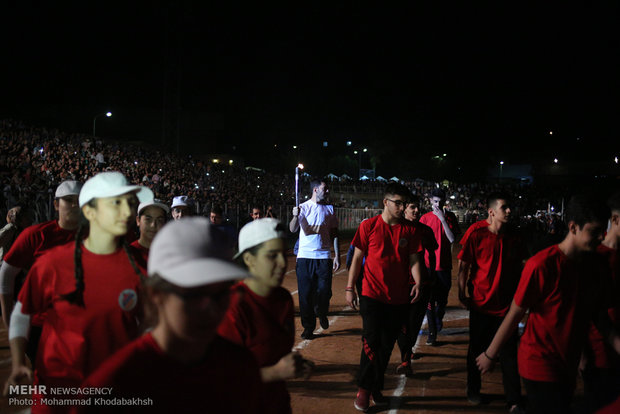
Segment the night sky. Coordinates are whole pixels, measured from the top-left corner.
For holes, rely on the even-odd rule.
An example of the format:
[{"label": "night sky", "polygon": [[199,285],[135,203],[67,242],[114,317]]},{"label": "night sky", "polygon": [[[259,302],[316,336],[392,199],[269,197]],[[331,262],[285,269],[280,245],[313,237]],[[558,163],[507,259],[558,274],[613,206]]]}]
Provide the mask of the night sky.
[{"label": "night sky", "polygon": [[618,151],[619,69],[618,4],[571,9],[557,5],[517,7],[513,4],[490,8],[467,4],[457,8],[431,1],[432,9],[357,2],[295,2],[288,6],[238,4],[217,7],[203,2],[111,2],[39,3],[24,1],[2,6],[2,92],[0,116],[26,120],[32,124],[58,127],[71,132],[91,133],[93,115],[110,110],[115,116],[97,121],[98,136],[124,140],[171,141],[163,132],[162,107],[182,109],[180,133],[183,149],[204,153],[224,152],[265,157],[265,149],[289,148],[293,143],[315,149],[328,140],[331,151],[351,151],[343,143],[350,139],[355,147],[370,147],[383,161],[425,158],[437,153],[518,163],[557,152],[568,158],[597,152],[603,142],[611,142],[604,151]]}]

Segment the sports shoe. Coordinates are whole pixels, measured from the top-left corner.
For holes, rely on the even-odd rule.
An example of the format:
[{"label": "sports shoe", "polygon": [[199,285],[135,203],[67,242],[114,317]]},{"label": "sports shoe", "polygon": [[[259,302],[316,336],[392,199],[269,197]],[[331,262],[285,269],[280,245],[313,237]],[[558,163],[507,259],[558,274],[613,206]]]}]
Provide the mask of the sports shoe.
[{"label": "sports shoe", "polygon": [[508,409],[508,413],[513,414],[525,414],[526,412],[526,410],[522,407],[517,404],[512,406]]},{"label": "sports shoe", "polygon": [[321,328],[325,330],[329,328],[329,321],[327,316],[322,316],[324,317],[320,317],[319,320]]},{"label": "sports shoe", "polygon": [[368,410],[370,403],[369,398],[370,400],[370,392],[367,390],[359,387],[358,392],[356,398],[354,402],[354,406],[357,410],[365,412]]},{"label": "sports shoe", "polygon": [[371,397],[375,405],[380,406],[384,406],[389,404],[389,402],[388,398],[383,395],[381,391],[374,391],[371,393]]},{"label": "sports shoe", "polygon": [[468,390],[467,395],[467,399],[469,403],[476,406],[481,404],[482,402],[481,394],[478,392],[469,392]]},{"label": "sports shoe", "polygon": [[400,375],[404,375],[407,377],[412,377],[413,373],[410,362],[403,362],[397,367],[396,372],[396,373]]},{"label": "sports shoe", "polygon": [[435,346],[437,345],[435,336],[429,335],[426,342],[426,345],[431,346]]},{"label": "sports shoe", "polygon": [[315,334],[314,336],[313,330],[309,329],[304,329],[303,333],[302,331],[301,337],[302,339],[311,340],[315,338]]}]

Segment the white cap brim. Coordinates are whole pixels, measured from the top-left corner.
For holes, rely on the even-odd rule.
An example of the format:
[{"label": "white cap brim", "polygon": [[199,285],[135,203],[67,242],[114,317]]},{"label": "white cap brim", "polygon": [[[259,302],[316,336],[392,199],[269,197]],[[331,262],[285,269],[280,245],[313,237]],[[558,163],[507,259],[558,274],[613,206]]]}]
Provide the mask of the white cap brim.
[{"label": "white cap brim", "polygon": [[147,187],[136,185],[129,185],[127,186],[115,187],[106,191],[101,191],[97,192],[96,196],[93,196],[87,199],[82,197],[83,192],[80,193],[79,202],[80,208],[90,201],[94,198],[100,198],[115,197],[132,192],[136,192],[136,196],[140,202],[144,202],[153,199],[154,195],[151,189]]},{"label": "white cap brim", "polygon": [[192,288],[210,284],[243,279],[250,277],[250,274],[242,268],[230,262],[214,258],[205,258],[201,259],[195,259],[178,265],[172,270],[167,270],[165,274],[157,273],[160,277],[175,285],[185,288]]},{"label": "white cap brim", "polygon": [[154,202],[151,203],[147,202],[140,205],[139,205],[137,213],[140,214],[140,212],[146,208],[153,206],[160,208],[166,213],[170,213],[170,208],[166,205],[162,203]]}]

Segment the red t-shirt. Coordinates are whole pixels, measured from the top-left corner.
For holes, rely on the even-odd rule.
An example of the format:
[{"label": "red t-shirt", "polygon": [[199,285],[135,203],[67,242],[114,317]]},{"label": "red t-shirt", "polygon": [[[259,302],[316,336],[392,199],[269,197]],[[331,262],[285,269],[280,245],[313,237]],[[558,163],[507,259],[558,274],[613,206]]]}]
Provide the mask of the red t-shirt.
[{"label": "red t-shirt", "polygon": [[130,247],[136,251],[134,255],[138,261],[140,266],[146,269],[148,262],[148,258],[150,249],[143,246],[139,243],[139,240],[136,240],[130,243]]},{"label": "red t-shirt", "polygon": [[528,255],[527,248],[519,235],[509,230],[497,235],[489,230],[488,226],[481,226],[476,230],[471,232],[466,243],[458,255],[458,259],[471,265],[471,270],[468,283],[470,291],[472,307],[482,313],[502,317],[506,315],[511,303],[519,281],[522,268],[522,262]]},{"label": "red t-shirt", "polygon": [[479,229],[477,228],[488,227],[489,225],[487,219],[485,219],[476,222],[469,226],[465,233],[462,237],[459,243],[464,247],[467,241],[467,240],[473,231]]},{"label": "red t-shirt", "polygon": [[[250,290],[244,283],[240,282],[233,289],[238,293],[231,299],[231,305],[228,310],[218,329],[218,334],[225,338],[250,350],[261,368],[274,365],[283,357],[291,352],[294,344],[294,303],[289,291],[281,287],[276,288],[266,297],[259,296]],[[285,381],[277,381],[264,384],[264,391],[266,412],[275,414],[292,412],[290,398]]]},{"label": "red t-shirt", "polygon": [[[432,211],[423,215],[420,219],[420,223],[425,224],[431,228],[435,236],[438,246],[435,251],[436,261],[436,266],[435,270],[440,271],[448,271],[452,269],[452,265],[451,244],[446,235],[440,220]],[[450,229],[456,238],[460,231],[454,214],[449,214],[445,213],[446,220]],[[425,262],[428,269],[430,264],[428,254],[425,254]]]},{"label": "red t-shirt", "polygon": [[101,396],[110,400],[117,398],[152,400],[152,405],[94,405],[77,407],[71,412],[120,412],[133,413],[137,412],[154,413],[263,413],[259,398],[262,393],[262,386],[259,369],[254,358],[249,351],[220,337],[216,336],[209,346],[202,361],[197,363],[185,364],[173,359],[160,348],[149,332],[124,347],[107,360],[82,383],[83,387],[112,388],[111,395]]},{"label": "red t-shirt", "polygon": [[63,229],[58,225],[57,220],[54,220],[30,226],[22,231],[4,257],[4,261],[15,267],[27,270],[34,264],[35,260],[48,250],[54,247],[65,244],[75,239],[76,231]]},{"label": "red t-shirt", "polygon": [[138,335],[138,321],[141,314],[141,305],[138,298],[141,283],[124,250],[120,248],[112,254],[102,255],[93,254],[82,246],[82,264],[84,272],[84,308],[70,303],[59,296],[75,291],[74,262],[74,245],[67,244],[53,249],[36,261],[29,273],[17,299],[23,304],[22,310],[25,315],[47,311],[35,365],[35,383],[50,386],[79,386],[86,376],[98,367],[100,363]]},{"label": "red t-shirt", "polygon": [[[607,283],[605,291],[609,292],[611,301],[608,310],[608,314],[616,329],[620,329],[620,322],[619,318],[620,314],[620,263],[618,251],[610,248],[601,244],[597,249],[598,253],[602,255],[610,266],[610,278],[605,282]],[[589,356],[596,367],[603,368],[620,367],[620,358],[610,345],[602,336],[592,322],[589,329],[589,347],[592,352]]]},{"label": "red t-shirt", "polygon": [[596,410],[596,414],[616,414],[620,412],[620,397],[613,402],[597,411]]},{"label": "red t-shirt", "polygon": [[[438,245],[433,232],[432,229],[428,226],[419,222],[410,222],[418,229],[421,239],[422,248],[424,249],[425,253],[432,252],[434,253],[438,246]],[[432,282],[430,274],[426,274],[426,276],[422,281],[422,285]],[[409,284],[414,286],[415,282],[412,274],[410,274]],[[427,267],[426,267],[428,272],[428,265]]]},{"label": "red t-shirt", "polygon": [[414,225],[403,219],[398,224],[390,226],[378,215],[361,222],[352,243],[355,247],[360,249],[366,257],[364,268],[364,276],[362,284],[362,295],[389,304],[405,304],[409,302],[409,281],[411,270],[409,255],[421,252],[422,248],[421,235]]},{"label": "red t-shirt", "polygon": [[589,323],[596,314],[598,306],[606,302],[601,288],[605,265],[598,255],[585,255],[580,262],[568,259],[556,244],[539,252],[526,262],[514,299],[515,303],[521,307],[530,309],[524,333],[521,338],[518,353],[519,372],[521,376],[530,380],[552,382],[572,380],[576,377],[577,368],[587,335]]}]

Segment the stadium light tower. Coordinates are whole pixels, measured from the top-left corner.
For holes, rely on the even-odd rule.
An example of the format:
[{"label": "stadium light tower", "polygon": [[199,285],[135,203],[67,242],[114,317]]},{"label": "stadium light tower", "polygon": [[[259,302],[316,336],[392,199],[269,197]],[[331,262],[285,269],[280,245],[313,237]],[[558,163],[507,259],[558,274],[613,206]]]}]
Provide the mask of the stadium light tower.
[{"label": "stadium light tower", "polygon": [[96,133],[96,122],[97,118],[104,115],[107,117],[111,117],[112,115],[112,113],[108,111],[109,112],[102,113],[95,115],[94,119],[93,120],[93,137],[95,137]]}]

